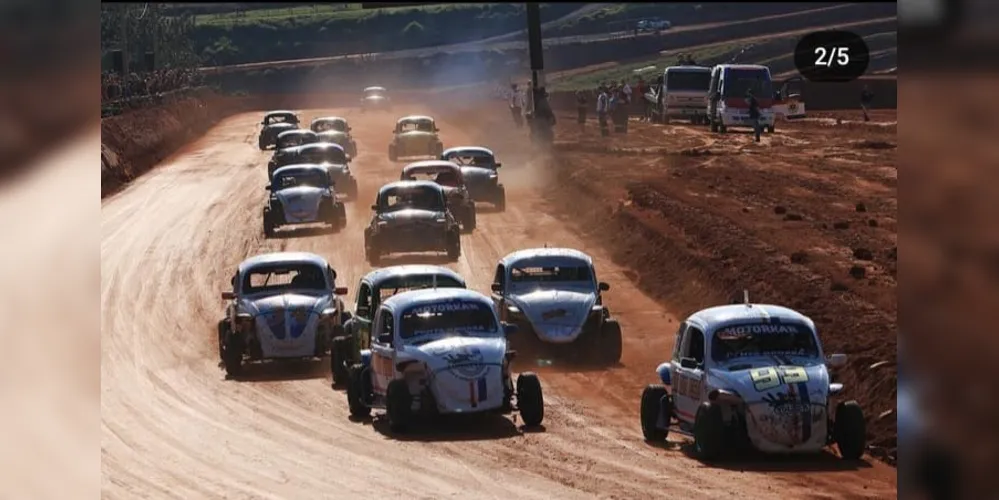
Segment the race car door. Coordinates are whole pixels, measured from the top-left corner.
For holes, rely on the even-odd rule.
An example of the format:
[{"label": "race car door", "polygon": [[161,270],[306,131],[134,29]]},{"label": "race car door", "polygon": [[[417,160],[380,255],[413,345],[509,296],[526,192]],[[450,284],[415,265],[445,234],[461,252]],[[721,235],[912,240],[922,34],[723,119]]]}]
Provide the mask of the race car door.
[{"label": "race car door", "polygon": [[394,377],[395,369],[393,365],[394,349],[393,344],[394,340],[394,333],[392,311],[380,307],[374,322],[371,338],[371,360],[373,392],[378,395],[384,395],[389,383]]},{"label": "race car door", "polygon": [[505,268],[504,264],[499,264],[496,269],[491,290],[491,297],[496,307],[501,320],[502,321],[509,321],[508,316],[509,315],[503,295],[505,291],[504,289],[506,281]]},{"label": "race car door", "polygon": [[674,401],[676,412],[682,420],[693,421],[698,406],[702,400],[701,395],[703,385],[705,344],[703,331],[693,325],[689,325],[684,333],[680,350],[680,361],[675,373],[674,388]]}]

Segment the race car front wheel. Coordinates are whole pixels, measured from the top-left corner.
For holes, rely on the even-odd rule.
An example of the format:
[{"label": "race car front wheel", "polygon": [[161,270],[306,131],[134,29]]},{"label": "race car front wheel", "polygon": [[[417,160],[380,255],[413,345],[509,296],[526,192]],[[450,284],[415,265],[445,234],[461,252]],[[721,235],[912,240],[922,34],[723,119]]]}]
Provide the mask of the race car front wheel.
[{"label": "race car front wheel", "polygon": [[411,420],[412,406],[413,400],[406,381],[401,379],[397,379],[390,382],[387,388],[386,395],[386,412],[388,419],[391,432],[401,433],[405,432]]},{"label": "race car front wheel", "polygon": [[370,379],[365,368],[362,364],[356,363],[350,366],[348,374],[347,396],[350,415],[355,418],[365,418],[371,415],[371,409],[367,402],[370,391]]},{"label": "race car front wheel", "polygon": [[664,442],[668,436],[670,419],[672,414],[672,402],[665,387],[660,384],[649,384],[642,392],[640,412],[641,426],[645,440],[651,442]]},{"label": "race car front wheel", "polygon": [[230,331],[226,331],[226,336],[223,342],[223,350],[222,357],[223,365],[227,374],[231,377],[239,376],[242,372],[243,364],[243,356],[245,348],[245,344],[241,336],[234,334]]},{"label": "race car front wheel", "polygon": [[349,382],[349,371],[348,364],[351,360],[350,351],[350,344],[351,338],[341,336],[333,339],[330,355],[330,366],[333,383],[334,386],[340,386]]},{"label": "race car front wheel", "polygon": [[456,233],[448,236],[447,250],[447,254],[448,258],[452,261],[456,261],[460,258],[461,252],[461,247],[460,236]]},{"label": "race car front wheel", "polygon": [[834,424],[834,439],[840,452],[841,457],[846,460],[857,460],[861,458],[866,447],[866,424],[862,409],[856,401],[850,401],[842,402],[837,405]]},{"label": "race car front wheel", "polygon": [[622,353],[622,334],[620,326],[618,322],[614,320],[605,321],[601,330],[599,351],[601,357],[600,361],[607,365],[612,366],[619,363]]},{"label": "race car front wheel", "polygon": [[695,418],[694,427],[694,447],[696,455],[703,461],[711,461],[720,457],[724,449],[725,430],[721,407],[708,401],[704,401],[698,408]]},{"label": "race car front wheel", "polygon": [[524,372],[517,378],[516,387],[517,405],[522,419],[526,427],[536,427],[542,423],[544,416],[544,402],[542,389],[538,376],[532,372]]}]

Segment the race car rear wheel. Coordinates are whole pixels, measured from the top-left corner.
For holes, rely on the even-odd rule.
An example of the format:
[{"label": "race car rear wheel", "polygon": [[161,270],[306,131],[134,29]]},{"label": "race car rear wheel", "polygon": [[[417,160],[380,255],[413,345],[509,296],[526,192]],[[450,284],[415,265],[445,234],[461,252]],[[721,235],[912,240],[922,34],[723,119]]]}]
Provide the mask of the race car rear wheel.
[{"label": "race car rear wheel", "polygon": [[391,380],[387,388],[386,395],[386,413],[388,418],[390,431],[399,433],[404,432],[409,424],[412,416],[412,404],[413,400],[406,381],[401,379]]},{"label": "race car rear wheel", "polygon": [[496,210],[501,212],[505,211],[506,207],[506,195],[504,186],[500,185],[497,189],[497,193],[495,196],[494,203]]},{"label": "race car rear wheel", "polygon": [[274,236],[275,232],[275,228],[273,223],[273,219],[270,211],[265,209],[263,213],[263,231],[266,239]]},{"label": "race car rear wheel", "polygon": [[365,253],[366,259],[372,266],[376,266],[380,265],[382,253],[380,249],[376,245],[372,244],[365,247]]},{"label": "race car rear wheel", "polygon": [[351,345],[351,338],[342,336],[333,339],[330,355],[330,366],[333,383],[334,386],[340,386],[344,384],[348,384],[350,379],[348,364],[352,361],[350,349]]},{"label": "race car rear wheel", "polygon": [[532,372],[524,372],[518,376],[516,384],[516,393],[518,410],[525,426],[530,427],[536,427],[542,423],[544,416],[544,401],[542,388],[538,376]]},{"label": "race car rear wheel", "polygon": [[347,392],[347,396],[350,415],[355,418],[364,418],[370,416],[371,409],[368,403],[371,391],[370,388],[371,384],[367,370],[362,364],[356,363],[351,366],[348,373]]},{"label": "race car rear wheel", "polygon": [[258,138],[258,146],[261,151],[263,151],[267,149],[267,145],[265,142],[263,137]]},{"label": "race car rear wheel", "polygon": [[461,245],[459,233],[455,232],[448,235],[448,239],[447,246],[447,255],[449,259],[453,261],[457,261],[460,257],[461,253]]},{"label": "race car rear wheel", "polygon": [[725,427],[721,407],[706,400],[699,406],[695,417],[694,428],[694,447],[696,455],[703,461],[711,461],[720,457],[724,449]]},{"label": "race car rear wheel", "polygon": [[614,320],[608,320],[604,322],[601,333],[599,352],[600,352],[600,361],[605,364],[613,366],[619,363],[622,353],[622,334],[620,324]]},{"label": "race car rear wheel", "polygon": [[767,127],[767,133],[772,134],[773,134],[775,130],[775,126],[773,125]]},{"label": "race car rear wheel", "polygon": [[462,225],[465,232],[472,232],[476,228],[477,222],[477,217],[475,209],[474,204],[471,203],[466,206],[465,215]]},{"label": "race car rear wheel", "polygon": [[[645,440],[651,442],[664,442],[668,435],[668,427],[672,413],[672,401],[665,387],[660,384],[651,384],[646,386],[642,393],[640,411],[641,427]],[[666,425],[660,426],[660,422]]]},{"label": "race car rear wheel", "polygon": [[866,447],[866,424],[862,409],[855,400],[838,403],[836,410],[833,434],[842,458],[846,460],[857,460],[861,458]]}]

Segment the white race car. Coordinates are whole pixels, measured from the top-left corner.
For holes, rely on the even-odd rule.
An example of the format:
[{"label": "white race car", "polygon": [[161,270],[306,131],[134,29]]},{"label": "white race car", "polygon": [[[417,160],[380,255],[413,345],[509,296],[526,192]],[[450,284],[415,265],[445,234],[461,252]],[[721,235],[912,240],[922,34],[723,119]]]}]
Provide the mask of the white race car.
[{"label": "white race car", "polygon": [[338,295],[347,294],[347,288],[335,286],[336,273],[322,257],[312,253],[280,252],[251,257],[240,264],[231,279],[232,291],[222,292],[222,299],[229,301],[224,318],[218,322],[218,343],[221,362],[228,375],[239,376],[246,360],[294,359],[307,359],[325,356],[329,351],[332,338],[342,335],[342,324],[349,318]]},{"label": "white race car", "polygon": [[287,225],[297,225],[323,223],[328,225],[336,232],[346,227],[346,210],[344,204],[338,199],[326,167],[315,164],[286,165],[275,170],[271,178],[270,184],[266,187],[270,194],[267,204],[263,210],[263,226],[265,237],[273,237],[277,228]]},{"label": "white race car", "polygon": [[622,350],[622,338],[620,324],[610,317],[609,311],[602,303],[601,293],[610,290],[607,283],[597,281],[592,259],[587,255],[577,250],[562,248],[537,248],[517,251],[505,256],[497,265],[492,286],[493,298],[503,320],[517,325],[519,330],[533,333],[540,342],[542,350],[554,355],[568,354],[572,357],[583,358],[611,365],[619,362]]},{"label": "white race car", "polygon": [[846,364],[845,354],[824,355],[813,321],[796,311],[780,306],[748,303],[748,293],[745,303],[713,307],[696,312],[681,323],[671,360],[658,366],[657,372],[663,384],[648,385],[642,393],[640,417],[645,440],[663,442],[674,422],[682,432],[692,433],[696,455],[705,462],[718,459],[728,450],[747,444],[765,453],[814,453],[835,442],[843,459],[859,459],[866,449],[866,426],[863,411],[856,401],[843,401],[833,405],[833,398],[843,390],[843,384],[831,382],[828,366],[835,368]]},{"label": "white race car", "polygon": [[514,384],[509,364],[514,354],[508,350],[506,336],[515,332],[515,327],[500,322],[489,298],[477,292],[460,288],[410,290],[386,299],[373,315],[370,348],[361,352],[361,362],[351,367],[347,391],[350,414],[356,418],[368,416],[373,408],[385,408],[391,431],[404,432],[417,416],[489,412],[510,413],[516,408],[527,427],[540,425],[544,415],[543,393],[538,377],[530,372],[520,374]]}]

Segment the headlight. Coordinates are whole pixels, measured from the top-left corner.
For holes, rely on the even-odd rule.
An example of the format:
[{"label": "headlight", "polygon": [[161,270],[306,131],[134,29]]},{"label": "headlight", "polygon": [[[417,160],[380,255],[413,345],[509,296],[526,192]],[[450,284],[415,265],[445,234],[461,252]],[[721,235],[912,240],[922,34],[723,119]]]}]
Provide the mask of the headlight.
[{"label": "headlight", "polygon": [[517,307],[511,305],[507,307],[509,313],[514,314],[520,314],[521,310]]},{"label": "headlight", "polygon": [[437,218],[435,222],[440,224],[441,223],[445,223],[446,221],[446,219],[444,218],[439,218],[438,220]]},{"label": "headlight", "polygon": [[378,227],[384,227],[388,225],[388,222],[386,221],[378,221],[377,224]]},{"label": "headlight", "polygon": [[236,326],[238,330],[247,330],[252,329],[254,323],[254,319],[252,315],[248,313],[238,313],[236,316]]}]

